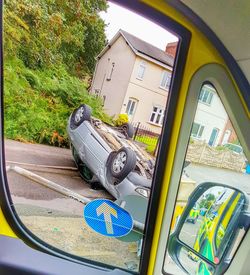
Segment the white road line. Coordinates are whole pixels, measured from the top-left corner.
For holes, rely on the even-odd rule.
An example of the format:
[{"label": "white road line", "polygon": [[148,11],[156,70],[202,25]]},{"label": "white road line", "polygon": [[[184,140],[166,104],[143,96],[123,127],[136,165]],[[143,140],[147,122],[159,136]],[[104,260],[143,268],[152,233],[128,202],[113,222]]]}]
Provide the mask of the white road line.
[{"label": "white road line", "polygon": [[36,164],[26,163],[11,161],[6,161],[7,163],[20,165],[31,166],[37,167],[50,168],[54,169],[69,170],[76,171],[79,170],[75,167],[59,166],[57,166],[44,165]]}]

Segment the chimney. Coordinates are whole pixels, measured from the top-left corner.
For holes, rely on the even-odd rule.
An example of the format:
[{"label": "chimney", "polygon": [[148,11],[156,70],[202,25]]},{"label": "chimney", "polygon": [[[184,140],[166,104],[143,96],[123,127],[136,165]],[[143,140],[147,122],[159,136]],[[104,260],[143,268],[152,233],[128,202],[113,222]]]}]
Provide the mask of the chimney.
[{"label": "chimney", "polygon": [[176,52],[177,48],[177,46],[178,42],[170,42],[172,43],[168,43],[166,47],[165,52],[173,57],[175,57]]}]

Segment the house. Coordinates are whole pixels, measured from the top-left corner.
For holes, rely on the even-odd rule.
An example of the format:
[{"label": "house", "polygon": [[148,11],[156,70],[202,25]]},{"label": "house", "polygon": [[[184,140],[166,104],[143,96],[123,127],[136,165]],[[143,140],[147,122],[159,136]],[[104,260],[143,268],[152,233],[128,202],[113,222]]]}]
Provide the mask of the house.
[{"label": "house", "polygon": [[[168,95],[172,69],[177,47],[177,42],[168,43],[165,52],[144,41],[122,30],[119,31],[97,57],[97,62],[90,92],[102,98],[105,110],[110,116],[116,116],[122,113],[127,113],[129,117],[130,122],[135,123],[139,122],[147,126],[156,133],[160,133],[164,115],[165,107]],[[211,146],[215,146],[223,144],[230,141],[235,138],[233,129],[227,114],[215,89],[210,84],[205,84],[201,90],[196,114],[191,132],[191,138],[204,141]]]},{"label": "house", "polygon": [[222,137],[219,143],[219,144],[223,145],[227,143],[231,143],[238,142],[238,138],[231,122],[228,117],[228,119],[227,122],[225,126],[225,129],[224,129]]},{"label": "house", "polygon": [[[211,146],[215,146],[223,144],[227,142],[234,132],[228,116],[222,103],[214,87],[208,84],[204,84],[200,92],[198,105],[191,132],[191,136],[192,138],[204,141]],[[232,130],[229,134],[229,127]]]},{"label": "house", "polygon": [[154,131],[160,134],[164,115],[164,111],[168,95],[172,69],[174,61],[173,56],[142,40],[122,30],[119,31],[97,57],[97,62],[93,79],[90,89],[91,93],[95,94],[103,99],[104,108],[107,113],[112,116],[116,116],[122,113],[127,113],[131,122],[135,123],[140,122],[146,125]]}]

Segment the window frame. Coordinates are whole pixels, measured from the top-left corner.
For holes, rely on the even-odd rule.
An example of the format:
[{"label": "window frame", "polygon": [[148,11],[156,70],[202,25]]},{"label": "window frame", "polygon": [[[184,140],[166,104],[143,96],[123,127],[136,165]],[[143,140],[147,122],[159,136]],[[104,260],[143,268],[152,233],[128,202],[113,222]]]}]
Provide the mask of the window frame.
[{"label": "window frame", "polygon": [[[168,221],[172,221],[174,216],[174,211],[180,186],[180,181],[187,150],[191,133],[192,126],[199,101],[199,96],[201,87],[206,84],[213,85],[225,109],[238,137],[244,152],[249,152],[245,155],[250,160],[250,140],[246,140],[250,133],[250,129],[246,129],[245,124],[248,120],[248,119],[234,85],[224,68],[220,65],[211,63],[212,64],[206,64],[195,73],[190,82],[187,95],[184,112],[181,125],[177,148],[174,161],[174,167],[170,181],[168,196],[167,198],[165,207],[166,211],[163,218],[162,228],[165,228],[161,232],[161,244],[162,250],[166,249],[162,255],[163,259],[161,267],[161,273],[167,275],[168,273],[164,269],[165,262],[167,253],[168,241],[171,223]],[[231,265],[242,243],[247,236],[247,232],[238,246],[230,264]],[[237,116],[233,115],[237,112]]]},{"label": "window frame", "polygon": [[[169,94],[166,105],[166,112],[163,123],[163,130],[159,143],[158,152],[151,190],[152,195],[149,200],[148,207],[148,211],[145,223],[145,231],[139,273],[143,274],[147,273],[156,219],[156,214],[158,210],[159,199],[163,182],[166,160],[168,154],[170,141],[175,117],[175,112],[177,104],[189,48],[191,37],[191,32],[178,22],[167,15],[141,2],[132,0],[122,1],[124,0],[113,0],[111,1],[138,14],[165,28],[178,37],[179,41],[176,53],[178,60],[174,63],[173,68],[174,81],[171,81],[171,85],[169,90]],[[85,264],[92,268],[107,271],[107,268],[113,271],[116,267],[105,264],[101,262],[97,262],[71,254],[51,246],[40,239],[26,228],[18,216],[14,209],[8,184],[5,166],[5,158],[3,132],[3,109],[0,118],[1,140],[1,158],[0,165],[2,173],[0,175],[2,184],[0,184],[0,201],[3,212],[14,233],[28,245],[45,253],[83,265]],[[1,83],[3,83],[3,62],[1,62]],[[3,60],[3,52],[1,48],[1,60]],[[3,85],[1,85],[1,93],[3,96]],[[2,95],[0,104],[3,105],[3,97]],[[166,128],[166,120],[168,120],[168,124]],[[2,17],[2,9],[1,14]],[[2,32],[1,37],[2,40]]]},{"label": "window frame", "polygon": [[[139,80],[143,80],[144,78],[147,65],[147,62],[144,60],[140,60],[140,62],[137,70],[137,74],[136,78]],[[142,73],[142,76],[140,76],[140,73]]]},{"label": "window frame", "polygon": [[[211,106],[214,96],[214,92],[208,88],[210,86],[203,85],[203,86],[200,92],[199,98],[199,102],[206,105]],[[208,93],[207,99],[206,97],[204,101],[204,98],[206,93]]]},{"label": "window frame", "polygon": [[[191,135],[190,136],[195,139],[202,139],[202,135],[205,128],[205,126],[199,123],[194,121],[193,124],[191,131]],[[192,133],[194,125],[194,124],[198,125],[198,128],[197,135],[195,135]],[[200,132],[201,130],[201,134]]]},{"label": "window frame", "polygon": [[[179,95],[179,89],[182,84],[182,78],[191,36],[191,32],[176,21],[156,10],[151,8],[142,2],[131,0],[112,0],[112,2],[119,4],[134,11],[148,18],[151,18],[155,22],[169,29],[182,39],[178,46],[178,50],[179,56],[183,63],[182,66],[179,61],[175,66],[175,79],[171,85],[171,91],[177,92],[177,95],[173,94],[170,103],[175,103],[173,107],[168,105],[168,110],[175,112],[176,101]],[[169,0],[168,4],[172,6],[183,15],[184,14],[188,21],[194,24],[196,28],[206,35],[207,39],[213,43],[215,48],[225,61],[236,82],[239,87],[239,92],[245,99],[246,106],[250,106],[249,88],[249,84],[246,78],[242,72],[239,66],[227,50],[216,36],[197,15],[181,2]],[[76,262],[83,265],[87,259],[82,259],[78,262],[71,254],[68,258],[60,249],[59,254],[50,247],[45,246],[44,243],[38,242],[32,237],[27,229],[23,228],[11,204],[8,187],[6,184],[6,178],[4,148],[4,142],[2,138],[1,143],[1,176],[2,184],[0,184],[0,192],[1,206],[4,214],[15,233],[27,243],[33,247],[61,258],[64,258],[72,262]],[[161,163],[160,160],[166,160],[165,154],[170,150],[163,147],[160,151],[157,160],[158,165],[156,170],[152,187],[157,192],[150,199],[149,209],[150,213],[157,213],[159,194],[161,190],[165,162]],[[146,274],[149,260],[149,255],[151,251],[152,242],[148,242],[150,243],[143,246],[143,253],[145,256],[142,260],[143,266],[141,270],[142,274]],[[173,118],[174,114],[168,113],[168,119],[170,130],[166,129],[160,143],[167,142],[163,145],[167,148],[170,142],[170,136],[173,125]],[[155,217],[150,217],[150,222],[146,229],[145,240],[150,241],[154,237],[148,233],[152,233],[155,226],[156,214]],[[3,133],[3,111],[1,111],[1,130]],[[3,75],[3,62],[1,62],[1,78]],[[160,181],[157,183],[159,191],[155,188],[156,179]],[[95,269],[100,268],[100,262]],[[1,84],[1,92],[3,92],[3,87]],[[2,56],[2,48],[1,50],[1,58]]]},{"label": "window frame", "polygon": [[[135,113],[137,106],[137,105],[139,101],[139,100],[136,99],[132,97],[131,96],[128,100],[128,103],[127,104],[125,113],[129,116],[133,116]],[[131,107],[134,102],[133,113],[132,113],[127,112],[131,110],[131,109]],[[130,101],[131,103],[129,107],[129,105]]]},{"label": "window frame", "polygon": [[[165,112],[164,107],[159,106],[155,105],[154,105],[150,115],[149,122],[151,124],[158,125],[156,126],[161,126],[163,125],[164,115]],[[160,116],[158,124],[156,121],[158,117],[159,116]],[[153,119],[153,122],[151,119],[153,115],[155,115]],[[153,110],[156,108],[156,111]]]},{"label": "window frame", "polygon": [[[171,82],[171,73],[166,70],[163,70],[162,73],[161,77],[160,86],[159,86],[160,88],[165,90],[168,91],[169,91],[170,86]],[[163,85],[163,82],[166,75],[165,83]]]}]

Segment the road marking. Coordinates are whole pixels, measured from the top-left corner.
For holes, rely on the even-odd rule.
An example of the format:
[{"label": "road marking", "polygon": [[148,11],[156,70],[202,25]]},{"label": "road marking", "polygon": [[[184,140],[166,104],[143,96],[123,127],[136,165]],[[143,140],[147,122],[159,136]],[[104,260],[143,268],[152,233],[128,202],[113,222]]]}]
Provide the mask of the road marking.
[{"label": "road marking", "polygon": [[56,169],[65,170],[77,171],[79,170],[75,167],[61,166],[53,166],[49,165],[35,164],[27,163],[19,162],[11,161],[7,160],[6,162],[12,164],[18,165],[29,166],[37,167],[46,168]]}]

